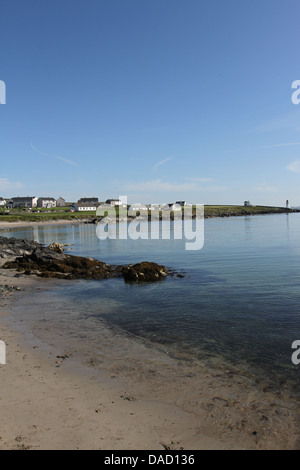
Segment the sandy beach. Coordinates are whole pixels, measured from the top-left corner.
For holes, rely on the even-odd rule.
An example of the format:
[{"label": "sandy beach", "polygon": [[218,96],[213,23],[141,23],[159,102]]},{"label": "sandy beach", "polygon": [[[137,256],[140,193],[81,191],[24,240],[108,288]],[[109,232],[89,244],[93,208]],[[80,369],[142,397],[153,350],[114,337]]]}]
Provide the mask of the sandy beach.
[{"label": "sandy beach", "polygon": [[[1,338],[6,342],[7,365],[0,365],[1,392],[0,449],[152,449],[163,450],[166,446],[175,449],[186,448],[229,448],[226,444],[198,431],[198,418],[170,404],[151,400],[151,395],[146,399],[138,400],[128,394],[126,384],[77,363],[57,356],[57,351],[50,345],[41,344],[35,337],[26,340],[22,335],[5,325],[3,320],[9,315],[13,294],[8,290],[1,302]],[[15,280],[13,272],[1,272],[0,283],[9,286],[18,285],[22,290],[30,284],[41,281],[25,278]]]},{"label": "sandy beach", "polygon": [[[235,377],[230,370],[213,371],[192,366],[182,369],[169,357],[158,357],[159,352],[149,352],[128,339],[116,338],[128,352],[128,358],[123,354],[122,360],[111,357],[99,367],[73,353],[74,344],[55,345],[50,334],[49,341],[41,341],[31,332],[26,334],[14,324],[13,313],[14,299],[28,289],[42,289],[47,281],[22,275],[16,278],[14,271],[0,270],[0,285],[7,286],[1,296],[1,340],[6,342],[6,365],[0,365],[1,395],[0,449],[76,449],[161,450],[169,448],[176,450],[221,449],[299,449],[297,408],[270,391],[261,391],[243,377]],[[7,288],[15,286],[19,290],[11,291]],[[109,342],[115,341],[110,334]]]}]

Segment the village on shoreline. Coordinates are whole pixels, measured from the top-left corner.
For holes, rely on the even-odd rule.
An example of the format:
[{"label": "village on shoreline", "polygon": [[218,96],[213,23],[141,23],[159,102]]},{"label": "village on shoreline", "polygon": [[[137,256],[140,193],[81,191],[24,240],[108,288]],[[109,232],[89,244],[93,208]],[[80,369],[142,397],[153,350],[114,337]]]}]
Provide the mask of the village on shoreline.
[{"label": "village on shoreline", "polygon": [[151,220],[151,216],[158,213],[160,218],[162,212],[170,215],[170,219],[179,218],[189,216],[195,218],[200,215],[196,208],[203,207],[203,214],[204,218],[241,216],[300,212],[299,208],[290,207],[289,201],[286,201],[285,205],[281,207],[272,206],[252,205],[250,201],[246,201],[241,205],[206,205],[190,204],[183,200],[179,200],[175,202],[160,204],[143,204],[139,203],[131,204],[127,204],[127,198],[106,199],[105,201],[101,201],[96,197],[82,197],[76,202],[67,202],[62,196],[57,199],[51,197],[19,197],[6,198],[0,197],[0,224],[8,222],[20,222],[75,221],[77,220],[91,222],[95,223],[106,215],[115,213],[116,218],[127,216],[131,219],[140,216]]}]

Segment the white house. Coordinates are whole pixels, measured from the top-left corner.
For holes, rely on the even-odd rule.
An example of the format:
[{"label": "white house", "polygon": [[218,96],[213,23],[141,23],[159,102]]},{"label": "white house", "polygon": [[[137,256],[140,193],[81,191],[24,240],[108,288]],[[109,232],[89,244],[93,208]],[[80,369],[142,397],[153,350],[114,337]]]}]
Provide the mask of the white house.
[{"label": "white house", "polygon": [[4,198],[0,197],[0,206],[3,206],[1,207],[6,206],[6,200]]},{"label": "white house", "polygon": [[86,203],[76,203],[72,205],[70,209],[71,209],[71,211],[81,212],[88,211],[92,211],[96,212],[97,208],[95,205],[93,205]]},{"label": "white house", "polygon": [[54,198],[48,197],[39,197],[37,201],[37,207],[44,208],[51,208],[56,207],[56,201]]}]

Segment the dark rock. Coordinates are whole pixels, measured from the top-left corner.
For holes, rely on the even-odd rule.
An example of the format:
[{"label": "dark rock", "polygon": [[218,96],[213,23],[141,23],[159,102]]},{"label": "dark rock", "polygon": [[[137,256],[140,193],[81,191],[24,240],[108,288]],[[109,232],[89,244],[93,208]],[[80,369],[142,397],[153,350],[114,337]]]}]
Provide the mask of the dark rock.
[{"label": "dark rock", "polygon": [[39,244],[33,241],[22,240],[14,238],[0,237],[0,258],[6,259],[11,257],[27,255],[32,253],[36,248],[40,246]]},{"label": "dark rock", "polygon": [[31,255],[24,255],[4,264],[3,269],[15,269],[20,272],[21,271],[27,274],[35,274],[41,277],[54,278],[77,279],[103,279],[113,277],[113,271],[111,267],[99,261],[86,258],[58,253],[48,248],[44,248],[38,247]]},{"label": "dark rock", "polygon": [[162,280],[169,275],[174,275],[173,271],[168,272],[167,267],[151,262],[144,262],[133,265],[121,266],[113,266],[94,259],[65,254],[61,250],[55,251],[49,247],[45,247],[37,243],[13,239],[4,239],[4,237],[0,237],[0,241],[2,253],[10,252],[15,254],[14,259],[6,262],[3,266],[4,269],[13,269],[24,274],[29,275],[33,274],[41,277],[50,278],[75,279],[103,279],[123,277],[126,282],[150,282]]},{"label": "dark rock", "polygon": [[137,264],[127,266],[122,269],[123,276],[126,282],[151,282],[164,279],[168,275],[168,271],[166,267],[152,262],[142,262]]}]

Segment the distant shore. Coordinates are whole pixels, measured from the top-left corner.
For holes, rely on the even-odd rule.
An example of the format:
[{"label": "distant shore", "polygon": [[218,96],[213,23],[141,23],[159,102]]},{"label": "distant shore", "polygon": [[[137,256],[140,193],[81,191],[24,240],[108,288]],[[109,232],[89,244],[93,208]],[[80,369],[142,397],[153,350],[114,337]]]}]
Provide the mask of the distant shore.
[{"label": "distant shore", "polygon": [[230,206],[222,205],[224,206],[212,205],[205,205],[205,218],[216,217],[224,217],[247,216],[258,215],[281,214],[285,213],[287,214],[292,213],[296,213],[300,212],[300,210],[296,209],[291,209],[283,207],[261,206]]},{"label": "distant shore", "polygon": [[[67,224],[95,224],[104,217],[97,217],[96,214],[67,214],[57,215],[57,213],[41,215],[39,214],[35,215],[31,213],[26,213],[19,215],[0,215],[0,229],[2,228],[56,225]],[[300,210],[296,209],[289,209],[282,207],[256,206],[251,206],[247,207],[243,206],[223,205],[206,205],[204,208],[204,218],[218,218],[244,216],[279,214],[299,213]],[[180,218],[182,214],[171,211],[170,218],[172,220]],[[149,211],[148,216],[148,220],[151,221],[151,214]],[[196,212],[194,208],[193,217],[196,218]],[[128,217],[129,222],[135,218],[133,217]],[[145,215],[145,219],[147,220],[147,215]]]}]

